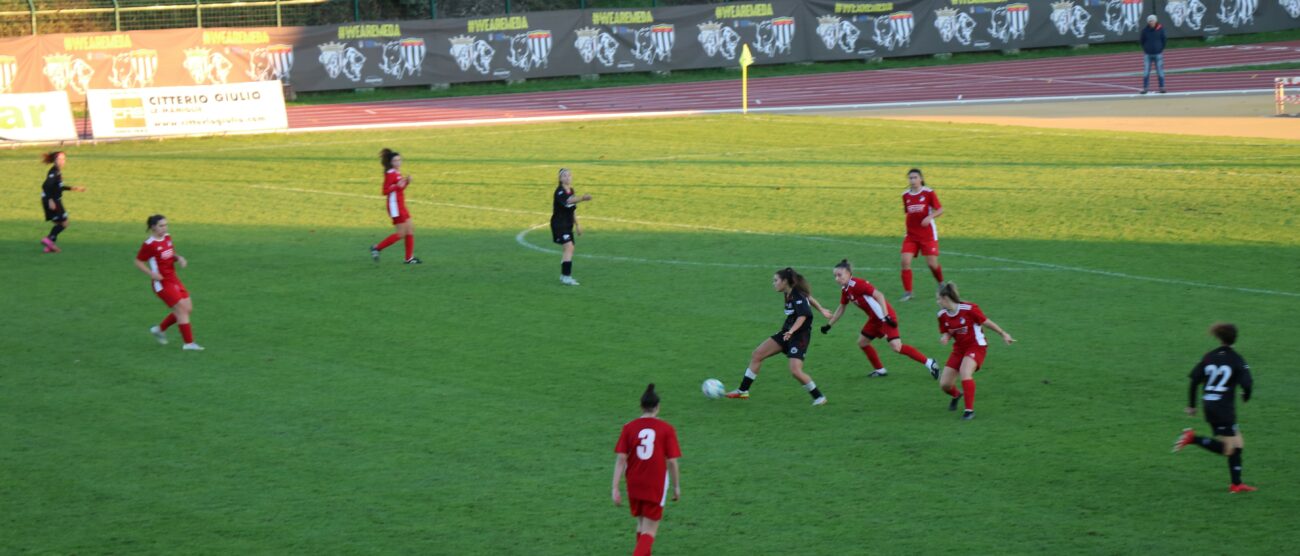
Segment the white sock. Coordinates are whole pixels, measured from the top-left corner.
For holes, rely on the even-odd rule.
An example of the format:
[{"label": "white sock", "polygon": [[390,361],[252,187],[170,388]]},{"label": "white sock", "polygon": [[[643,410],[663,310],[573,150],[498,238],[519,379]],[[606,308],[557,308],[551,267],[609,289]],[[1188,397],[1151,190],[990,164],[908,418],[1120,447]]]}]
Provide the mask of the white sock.
[{"label": "white sock", "polygon": [[748,368],[745,371],[744,376],[749,379],[753,380],[757,378],[757,376],[753,371]]},{"label": "white sock", "polygon": [[804,389],[809,392],[817,388],[815,382],[811,381],[808,383],[803,385],[803,389]]}]

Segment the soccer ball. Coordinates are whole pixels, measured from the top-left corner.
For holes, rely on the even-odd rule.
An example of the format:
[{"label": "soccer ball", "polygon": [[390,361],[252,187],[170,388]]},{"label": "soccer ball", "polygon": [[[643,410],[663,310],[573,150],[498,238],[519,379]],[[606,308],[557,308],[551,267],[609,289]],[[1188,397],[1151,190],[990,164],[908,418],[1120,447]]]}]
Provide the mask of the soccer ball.
[{"label": "soccer ball", "polygon": [[705,396],[710,399],[718,399],[723,397],[725,393],[725,388],[722,382],[716,379],[711,378],[704,381],[702,385],[702,391]]}]

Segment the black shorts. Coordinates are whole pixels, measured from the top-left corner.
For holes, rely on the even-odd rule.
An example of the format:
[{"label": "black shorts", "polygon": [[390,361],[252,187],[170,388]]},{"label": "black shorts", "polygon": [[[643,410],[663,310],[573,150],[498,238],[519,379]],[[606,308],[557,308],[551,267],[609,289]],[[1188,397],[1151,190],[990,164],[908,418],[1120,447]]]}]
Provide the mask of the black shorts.
[{"label": "black shorts", "polygon": [[1235,414],[1235,407],[1212,403],[1205,404],[1204,412],[1206,420],[1210,425],[1215,436],[1231,437],[1238,435],[1238,427]]},{"label": "black shorts", "polygon": [[780,345],[783,354],[789,359],[795,359],[804,360],[810,343],[811,334],[797,334],[791,337],[789,341],[784,340],[784,332],[780,332],[771,336],[771,339]]},{"label": "black shorts", "polygon": [[56,202],[56,207],[53,211],[49,208],[48,199],[41,199],[41,204],[44,211],[45,219],[47,221],[61,222],[67,219],[67,213],[65,208],[61,202]]},{"label": "black shorts", "polygon": [[553,223],[551,229],[554,243],[563,245],[562,244],[574,242],[573,226],[571,224],[567,225],[557,225]]}]

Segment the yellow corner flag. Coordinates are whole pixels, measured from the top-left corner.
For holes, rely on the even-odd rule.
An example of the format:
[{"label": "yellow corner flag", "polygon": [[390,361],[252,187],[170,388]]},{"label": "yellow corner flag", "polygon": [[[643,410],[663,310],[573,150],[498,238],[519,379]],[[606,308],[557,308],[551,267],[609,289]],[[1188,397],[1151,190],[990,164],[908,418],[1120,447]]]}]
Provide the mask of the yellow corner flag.
[{"label": "yellow corner flag", "polygon": [[747,90],[747,69],[754,61],[753,57],[747,44],[743,44],[739,62],[742,70],[742,114],[747,114],[748,107]]}]

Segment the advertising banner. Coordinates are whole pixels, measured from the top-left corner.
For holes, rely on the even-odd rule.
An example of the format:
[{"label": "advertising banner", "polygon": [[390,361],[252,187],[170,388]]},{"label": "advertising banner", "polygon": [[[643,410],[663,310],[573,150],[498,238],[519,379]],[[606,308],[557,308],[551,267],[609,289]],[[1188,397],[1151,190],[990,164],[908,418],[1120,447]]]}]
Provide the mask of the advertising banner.
[{"label": "advertising banner", "polygon": [[252,83],[114,90],[110,89],[91,89],[86,96],[95,138],[104,138],[177,135],[277,130],[287,128],[287,119],[280,81],[263,81]]},{"label": "advertising banner", "polygon": [[73,119],[70,105],[67,94],[60,92],[0,94],[0,139],[10,141],[49,141],[74,140],[78,138]]}]

